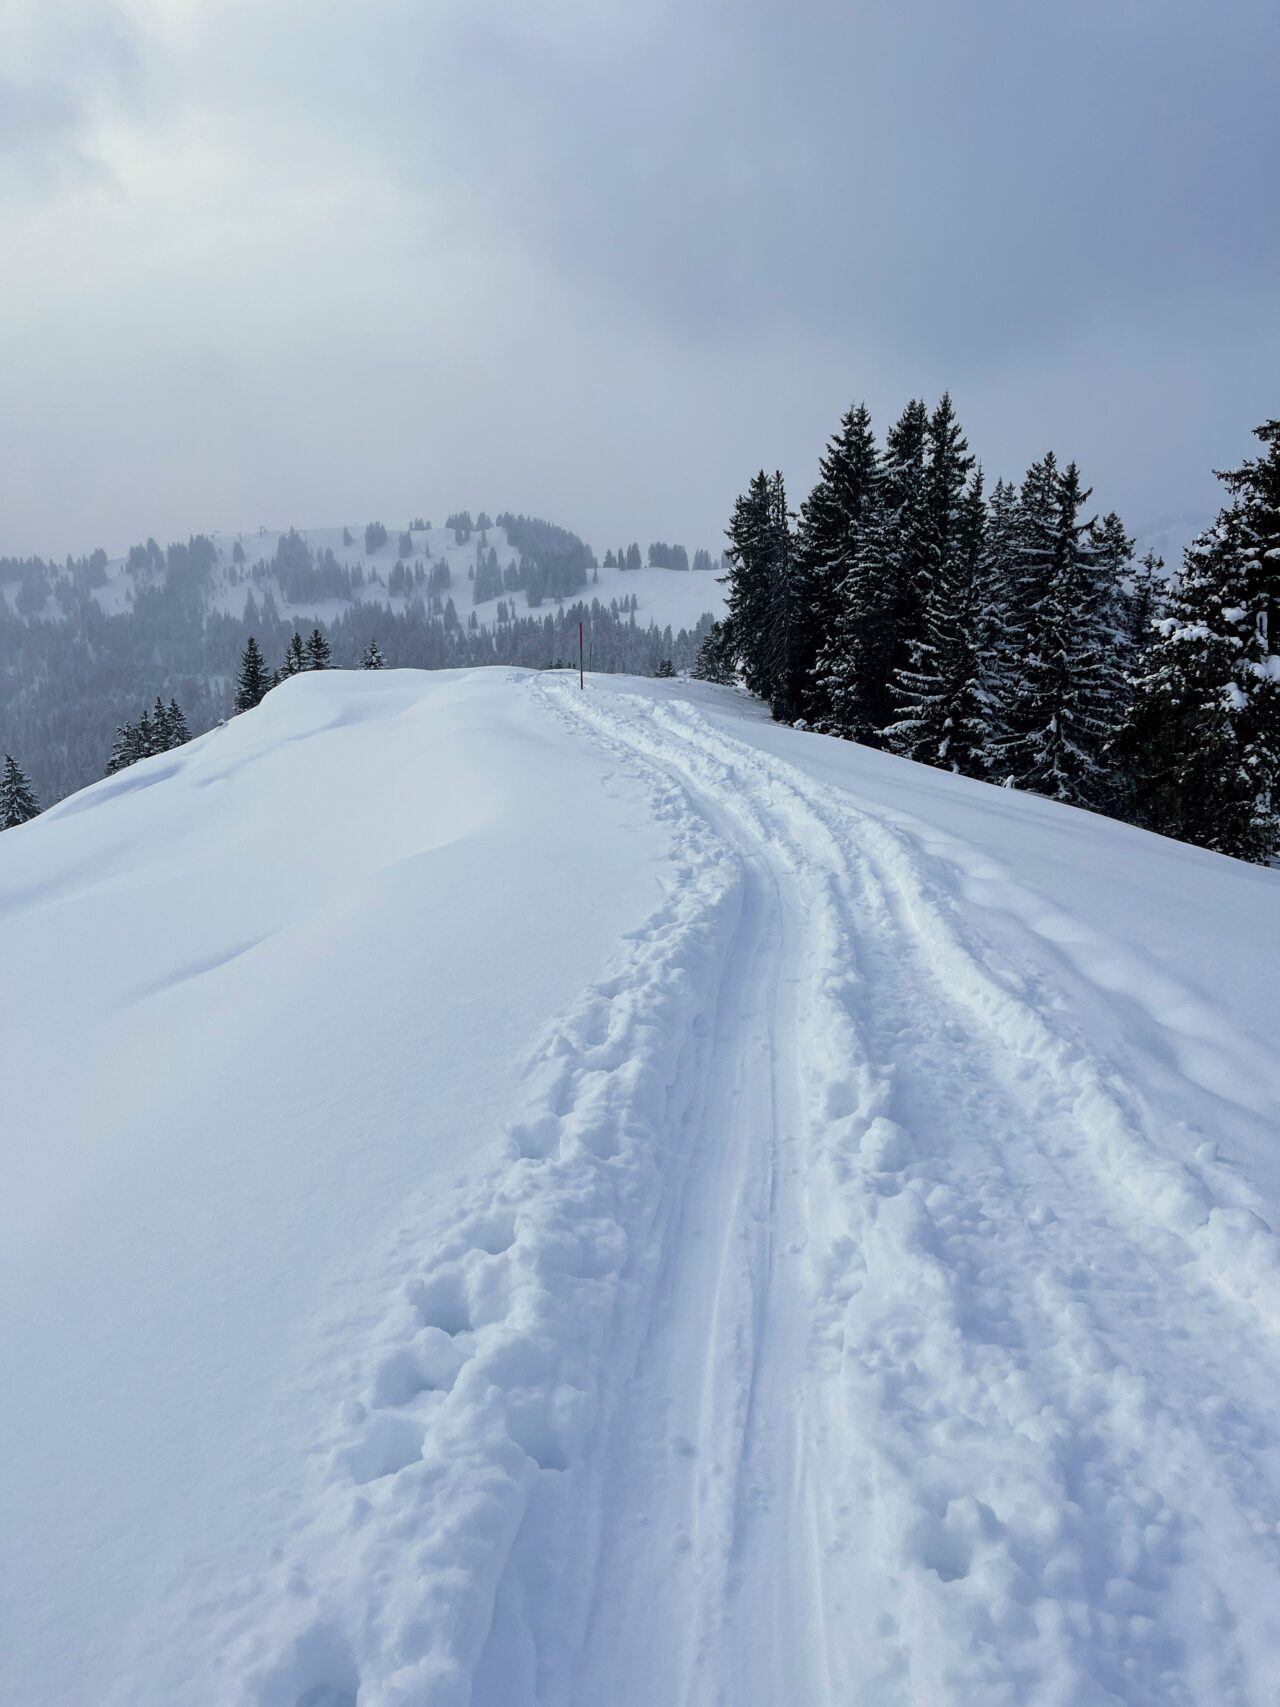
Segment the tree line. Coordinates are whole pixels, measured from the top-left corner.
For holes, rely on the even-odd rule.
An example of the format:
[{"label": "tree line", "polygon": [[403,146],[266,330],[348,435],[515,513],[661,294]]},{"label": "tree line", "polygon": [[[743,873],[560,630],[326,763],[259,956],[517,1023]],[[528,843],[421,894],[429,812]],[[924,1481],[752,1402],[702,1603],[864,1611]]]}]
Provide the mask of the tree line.
[{"label": "tree line", "polygon": [[879,443],[865,404],[849,408],[820,460],[817,483],[794,515],[780,474],[758,473],[735,505],[728,533],[727,614],[704,642],[694,673],[712,680],[740,680],[769,704],[775,717],[972,777],[1032,791],[1246,859],[1268,863],[1280,848],[1280,610],[1280,421],[1256,429],[1264,453],[1221,475],[1229,499],[1213,526],[1188,549],[1180,576],[1170,579],[1152,555],[1135,562],[1133,542],[1117,514],[1095,515],[1078,467],[1047,453],[1016,484],[999,479],[989,493],[947,394],[932,409],[913,399]]},{"label": "tree line", "polygon": [[171,698],[167,707],[157,694],[152,709],[144,711],[136,721],[129,721],[118,727],[104,773],[110,776],[142,759],[183,745],[191,738],[186,718],[175,698]]},{"label": "tree line", "polygon": [[[112,576],[105,551],[65,562],[0,557],[0,732],[42,799],[55,800],[101,776],[114,730],[136,730],[125,746],[130,762],[153,745],[137,713],[160,690],[162,701],[176,700],[192,733],[203,733],[231,713],[241,653],[251,632],[274,664],[289,646],[294,623],[317,621],[343,666],[354,667],[373,636],[396,666],[426,668],[493,663],[541,667],[578,649],[566,610],[585,600],[588,650],[597,669],[649,674],[664,657],[687,670],[703,632],[675,633],[633,621],[635,598],[624,594],[598,608],[589,589],[598,574],[590,547],[569,531],[528,516],[452,513],[449,526],[470,536],[475,558],[467,579],[441,555],[429,560],[426,520],[417,515],[405,531],[369,524],[375,555],[356,555],[359,529],[343,529],[344,561],[291,528],[279,536],[271,555],[253,559],[249,536],[221,543],[200,534],[162,548],[153,538],[131,549],[122,574]],[[495,598],[498,633],[465,607]],[[388,567],[407,535],[414,552]],[[507,548],[491,544],[497,526],[507,529]],[[318,606],[346,606],[328,619]]]}]

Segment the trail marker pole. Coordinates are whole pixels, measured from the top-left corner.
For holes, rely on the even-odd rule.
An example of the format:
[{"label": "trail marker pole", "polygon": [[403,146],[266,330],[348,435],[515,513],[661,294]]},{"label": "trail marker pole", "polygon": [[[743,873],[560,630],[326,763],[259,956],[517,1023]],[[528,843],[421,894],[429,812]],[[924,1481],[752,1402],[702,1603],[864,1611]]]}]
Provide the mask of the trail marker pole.
[{"label": "trail marker pole", "polygon": [[583,655],[583,623],[581,620],[579,624],[580,678],[580,691],[585,691],[584,686]]}]

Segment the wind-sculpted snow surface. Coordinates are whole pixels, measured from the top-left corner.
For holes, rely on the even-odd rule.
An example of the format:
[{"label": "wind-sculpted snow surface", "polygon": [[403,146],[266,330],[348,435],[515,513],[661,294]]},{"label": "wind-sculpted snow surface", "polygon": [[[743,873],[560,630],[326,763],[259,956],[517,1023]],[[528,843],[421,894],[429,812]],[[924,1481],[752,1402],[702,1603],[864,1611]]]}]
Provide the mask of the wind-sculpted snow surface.
[{"label": "wind-sculpted snow surface", "polygon": [[[115,868],[88,831],[211,788],[242,814],[224,852],[246,879],[262,859],[246,775],[322,774],[331,754],[358,764],[361,835],[318,824],[292,900],[190,928],[139,980],[186,1004],[169,1033],[219,1014],[198,993],[269,977],[282,932],[311,986],[366,1003],[382,978],[390,1024],[337,1051],[329,1032],[311,1040],[361,1096],[309,1109],[314,1154],[256,1130],[306,1175],[322,1263],[295,1238],[262,1331],[215,1343],[235,1403],[190,1440],[189,1476],[217,1482],[224,1525],[181,1489],[183,1455],[157,1434],[159,1484],[198,1533],[126,1582],[82,1642],[84,1577],[21,1598],[23,1657],[0,1676],[5,1699],[191,1707],[707,1707],[1274,1703],[1280,1690],[1280,1279],[1273,975],[1280,897],[1273,874],[767,723],[730,690],[497,675],[292,686],[162,777],[140,765],[132,797],[94,789],[13,838],[14,919],[87,908]],[[113,1533],[17,1487],[10,1570]],[[230,1255],[271,1275],[233,1224],[289,1173],[212,1176]],[[551,871],[541,931],[498,902],[503,855],[513,872]],[[291,1372],[265,1412],[274,1452],[256,1442],[254,1372],[273,1352]],[[449,810],[390,805],[421,748]],[[289,1288],[297,1269],[316,1287],[345,1229],[359,1245],[308,1314]],[[183,1357],[152,1338],[135,1382],[153,1394],[183,1375]],[[156,1491],[121,1480],[106,1516],[145,1527]],[[447,989],[425,1042],[410,1029],[417,979]],[[245,1029],[303,999],[296,966]],[[63,1025],[111,1000],[101,988],[45,1013]],[[474,954],[448,948],[449,909],[468,912]],[[499,1037],[459,1026],[435,1039],[457,1011],[493,1014]],[[343,1124],[381,1186],[344,1171]],[[198,1300],[213,1332],[226,1305],[214,1273]],[[258,1060],[213,1032],[224,1067]],[[177,812],[153,862],[178,862]],[[60,1295],[53,1279],[26,1288],[47,1314]],[[343,872],[363,898],[333,916]],[[74,1461],[62,1471],[73,1496],[94,1486]],[[112,1415],[81,1400],[110,1448]],[[374,1235],[399,1193],[398,1232]],[[49,1508],[69,1532],[41,1537]]]}]

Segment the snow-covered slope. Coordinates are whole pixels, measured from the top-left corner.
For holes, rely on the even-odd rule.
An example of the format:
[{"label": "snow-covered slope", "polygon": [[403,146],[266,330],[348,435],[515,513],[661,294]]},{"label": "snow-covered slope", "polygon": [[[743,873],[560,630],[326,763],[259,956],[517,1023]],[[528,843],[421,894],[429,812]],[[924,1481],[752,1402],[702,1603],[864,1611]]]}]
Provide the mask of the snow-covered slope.
[{"label": "snow-covered slope", "polygon": [[[397,561],[429,571],[433,565],[446,564],[450,582],[443,596],[452,598],[463,623],[474,611],[480,627],[490,627],[497,620],[498,594],[475,603],[472,572],[482,536],[478,530],[460,542],[451,528],[412,529],[412,552],[402,559],[399,533],[392,528],[385,543],[370,552],[353,530],[340,527],[303,529],[300,537],[317,564],[329,554],[340,567],[359,572],[363,583],[353,588],[351,603],[384,603],[399,613],[424,592],[422,584],[392,594],[388,586]],[[212,607],[239,619],[250,591],[260,605],[269,592],[283,618],[332,620],[349,607],[346,600],[306,597],[292,601],[272,570],[282,533],[262,527],[252,533],[211,535],[219,556],[209,587]],[[630,572],[601,564],[590,584],[575,597],[608,603],[636,597],[638,623],[692,629],[705,613],[720,617],[725,607],[719,571],[684,572],[646,566]],[[105,584],[93,593],[107,615],[127,611],[135,583],[122,556],[106,563]],[[483,532],[484,549],[494,549],[501,569],[517,561],[519,554],[501,526]],[[520,616],[527,613],[524,593],[501,594]],[[51,596],[41,614],[56,621],[60,608]],[[237,545],[245,558],[239,569],[233,560]],[[14,598],[14,589],[0,588],[0,597]],[[255,576],[252,569],[261,562],[269,571]]]},{"label": "snow-covered slope", "polygon": [[1280,1314],[1276,876],[1095,818],[772,725],[731,690],[495,672],[300,676],[222,730],[77,795],[0,843],[6,1189],[1,1195],[0,1700],[54,1707],[487,1707],[687,1704],[1274,1703],[1280,1672]]}]

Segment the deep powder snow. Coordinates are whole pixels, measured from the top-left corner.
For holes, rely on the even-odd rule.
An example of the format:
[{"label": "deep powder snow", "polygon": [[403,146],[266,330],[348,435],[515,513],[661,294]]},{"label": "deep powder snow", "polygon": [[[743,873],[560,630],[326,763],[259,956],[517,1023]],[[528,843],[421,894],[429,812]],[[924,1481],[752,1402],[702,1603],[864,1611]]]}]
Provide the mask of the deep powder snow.
[{"label": "deep powder snow", "polygon": [[730,689],[496,672],[297,677],[226,728],[87,791],[0,841],[5,1105],[0,1451],[1,1699],[52,1707],[583,1707],[1274,1702],[1280,1682],[1280,1171],[1275,981],[1280,887],[1270,874],[1100,819],[775,726]]}]

